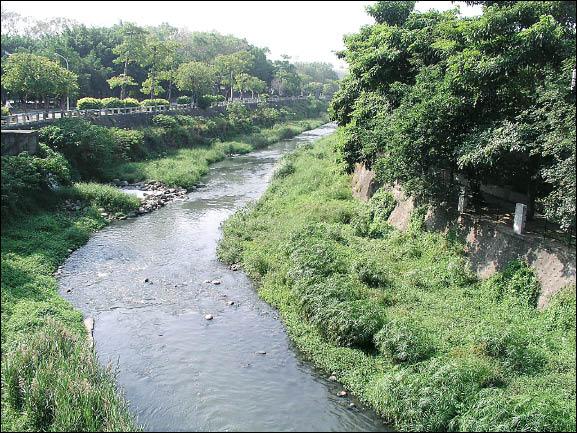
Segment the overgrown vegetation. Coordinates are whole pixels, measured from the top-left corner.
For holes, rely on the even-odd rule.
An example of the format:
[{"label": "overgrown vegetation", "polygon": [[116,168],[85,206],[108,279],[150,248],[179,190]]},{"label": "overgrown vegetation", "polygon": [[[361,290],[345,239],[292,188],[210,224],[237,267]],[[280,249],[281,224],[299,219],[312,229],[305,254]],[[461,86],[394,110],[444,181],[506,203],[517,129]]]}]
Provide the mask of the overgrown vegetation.
[{"label": "overgrown vegetation", "polygon": [[336,163],[336,149],[347,139],[338,134],[299,150],[283,162],[273,181],[261,200],[227,220],[218,256],[227,263],[241,263],[245,271],[258,282],[260,295],[278,309],[296,346],[326,373],[336,372],[339,381],[401,430],[466,431],[575,431],[575,287],[563,289],[543,312],[535,308],[539,285],[534,272],[523,263],[513,261],[506,270],[481,283],[470,271],[461,245],[450,236],[421,231],[418,216],[405,234],[386,225],[393,198],[381,192],[368,205],[352,200],[349,178]]},{"label": "overgrown vegetation", "polygon": [[127,180],[154,179],[173,185],[190,187],[197,183],[209,164],[231,154],[242,153],[297,134],[321,123],[326,104],[307,101],[280,110],[263,104],[256,111],[233,105],[230,111],[214,118],[157,115],[151,126],[138,130],[100,127],[83,120],[65,119],[41,130],[40,153],[33,155],[2,156],[2,304],[2,431],[127,431],[136,428],[126,404],[116,390],[112,374],[99,366],[94,354],[86,343],[80,314],[58,294],[57,281],[52,275],[71,250],[86,242],[90,234],[107,224],[102,212],[112,216],[123,216],[138,208],[141,201],[111,186],[95,183],[118,176]]},{"label": "overgrown vegetation", "polygon": [[528,196],[530,219],[535,207],[566,230],[575,227],[575,91],[571,89],[571,77],[575,67],[575,2],[553,1],[519,1],[469,2],[483,5],[483,15],[476,17],[461,17],[457,10],[414,12],[415,1],[384,1],[367,8],[376,23],[346,37],[346,49],[340,54],[349,64],[351,74],[344,79],[332,102],[332,115],[345,129],[346,138],[341,144],[340,155],[350,168],[358,161],[373,167],[381,181],[392,183],[398,182],[410,194],[424,201],[457,203],[457,191],[465,177],[474,199],[479,198],[481,183],[501,185]]}]

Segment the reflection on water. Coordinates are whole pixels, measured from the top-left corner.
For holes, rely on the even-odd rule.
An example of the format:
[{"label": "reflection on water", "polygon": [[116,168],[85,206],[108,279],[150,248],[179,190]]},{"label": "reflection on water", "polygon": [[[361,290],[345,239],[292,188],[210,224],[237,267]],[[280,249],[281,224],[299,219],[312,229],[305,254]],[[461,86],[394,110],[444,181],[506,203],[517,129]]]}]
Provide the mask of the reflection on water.
[{"label": "reflection on water", "polygon": [[[251,283],[243,273],[231,271],[216,259],[216,247],[220,234],[220,224],[235,211],[264,192],[276,161],[300,143],[312,141],[333,131],[334,125],[325,126],[253,153],[228,159],[213,165],[205,180],[207,186],[189,194],[188,200],[173,203],[159,210],[136,219],[117,222],[94,235],[87,245],[73,253],[66,263],[60,283],[62,294],[86,314],[94,317],[96,350],[102,362],[115,361],[119,367],[118,380],[140,422],[149,430],[288,431],[385,431],[383,423],[370,411],[349,409],[350,400],[337,397],[338,385],[327,381],[301,360],[290,344],[276,311],[258,298]],[[203,281],[216,279],[222,282],[218,286]],[[204,319],[204,314],[212,314],[214,318],[211,322]]]}]

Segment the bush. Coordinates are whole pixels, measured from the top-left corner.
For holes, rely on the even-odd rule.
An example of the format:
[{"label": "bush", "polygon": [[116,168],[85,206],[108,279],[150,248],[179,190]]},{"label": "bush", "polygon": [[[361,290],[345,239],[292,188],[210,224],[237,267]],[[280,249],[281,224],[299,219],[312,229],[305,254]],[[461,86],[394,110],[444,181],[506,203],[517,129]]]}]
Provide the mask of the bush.
[{"label": "bush", "polygon": [[388,356],[396,363],[414,363],[429,358],[434,352],[434,346],[428,336],[426,331],[413,320],[409,319],[389,319],[375,336],[375,344],[379,351]]},{"label": "bush", "polygon": [[138,107],[141,105],[139,101],[137,99],[133,98],[126,98],[121,101],[123,107]]},{"label": "bush", "polygon": [[2,106],[1,109],[1,116],[8,116],[10,115],[10,111],[6,106]]},{"label": "bush", "polygon": [[83,119],[62,119],[51,125],[40,129],[40,140],[55,150],[63,154],[70,163],[78,178],[87,180],[102,179],[106,171],[114,162],[122,160],[126,155],[117,153],[117,143],[111,128],[94,125]]},{"label": "bush", "polygon": [[205,109],[210,107],[213,103],[221,102],[225,100],[225,97],[221,95],[203,95],[197,99],[196,104],[199,108]]},{"label": "bush", "polygon": [[360,281],[370,287],[377,288],[385,288],[391,284],[391,278],[386,268],[373,259],[366,257],[362,257],[353,264],[353,271],[358,277]]},{"label": "bush", "polygon": [[101,103],[103,108],[117,108],[124,107],[124,101],[120,100],[119,98],[113,97],[107,97],[109,98],[105,98],[101,99]]},{"label": "bush", "polygon": [[391,193],[387,191],[383,188],[381,188],[369,199],[369,206],[372,212],[373,217],[373,221],[380,223],[386,223],[390,215],[395,208],[397,203],[394,197]]},{"label": "bush", "polygon": [[94,109],[98,109],[103,108],[103,104],[102,100],[96,98],[88,97],[84,97],[86,98],[82,98],[77,101],[77,107],[79,110]]},{"label": "bush", "polygon": [[141,103],[142,106],[165,106],[170,105],[169,101],[165,99],[157,98],[159,99],[151,99],[143,100]]},{"label": "bush", "polygon": [[177,103],[180,104],[190,104],[191,102],[191,97],[189,96],[179,96],[177,99]]},{"label": "bush", "polygon": [[532,307],[536,307],[541,290],[540,284],[533,270],[524,262],[520,260],[512,260],[506,267],[503,272],[496,274],[484,283],[484,288],[489,291],[496,300],[501,301],[510,301],[517,302]]},{"label": "bush", "polygon": [[70,183],[70,168],[68,163],[62,155],[41,144],[41,153],[35,157],[24,153],[14,156],[2,156],[1,173],[1,203],[2,217],[7,219],[12,216],[41,207],[49,202],[52,195],[52,189],[60,185],[66,185]]},{"label": "bush", "polygon": [[126,161],[141,157],[145,155],[144,142],[144,133],[139,130],[135,130],[115,128],[111,128],[111,132],[115,142],[116,152],[116,159]]},{"label": "bush", "polygon": [[408,369],[390,371],[380,380],[372,385],[371,400],[379,403],[379,409],[386,419],[394,423],[396,428],[401,431],[456,431],[457,416],[462,407],[477,395],[480,389],[502,381],[499,372],[486,360],[471,356],[450,359],[436,358],[431,360],[415,372]]}]

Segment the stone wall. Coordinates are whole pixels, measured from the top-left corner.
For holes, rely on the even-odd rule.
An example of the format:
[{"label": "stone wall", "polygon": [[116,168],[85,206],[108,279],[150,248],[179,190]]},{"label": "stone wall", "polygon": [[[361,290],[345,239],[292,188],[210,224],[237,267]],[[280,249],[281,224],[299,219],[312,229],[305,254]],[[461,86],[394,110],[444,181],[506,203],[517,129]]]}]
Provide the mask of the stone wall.
[{"label": "stone wall", "polygon": [[16,155],[25,151],[31,154],[36,154],[39,148],[38,141],[38,131],[26,130],[1,130],[1,155],[4,156]]},{"label": "stone wall", "polygon": [[[453,207],[440,207],[428,211],[425,220],[425,225],[428,230],[445,232],[451,228],[455,229],[463,241],[473,270],[480,278],[484,279],[503,269],[511,260],[520,259],[525,261],[534,268],[543,290],[539,299],[539,307],[546,306],[552,295],[567,285],[576,283],[576,254],[575,247],[553,239],[548,238],[538,233],[527,233],[520,235],[514,233],[512,222],[493,219],[473,214],[458,215]],[[386,187],[396,197],[397,205],[387,221],[399,230],[407,230],[415,204],[413,198],[406,196],[398,186]],[[374,173],[358,163],[353,176],[353,196],[367,201],[377,188],[374,182]]]}]

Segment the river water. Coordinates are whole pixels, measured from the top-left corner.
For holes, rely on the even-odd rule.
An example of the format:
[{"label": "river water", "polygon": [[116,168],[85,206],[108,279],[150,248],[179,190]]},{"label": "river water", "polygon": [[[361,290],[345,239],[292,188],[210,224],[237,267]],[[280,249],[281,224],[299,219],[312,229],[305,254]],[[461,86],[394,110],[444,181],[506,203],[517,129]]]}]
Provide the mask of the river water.
[{"label": "river water", "polygon": [[[291,344],[276,311],[258,297],[250,280],[241,271],[233,272],[216,259],[216,246],[221,235],[220,224],[234,212],[263,193],[270,179],[276,160],[302,143],[313,141],[334,131],[334,125],[329,124],[255,152],[227,159],[212,166],[203,187],[191,192],[186,199],[135,219],[116,222],[95,234],[86,245],[73,253],[65,263],[60,281],[61,293],[86,315],[95,318],[94,336],[96,349],[102,364],[112,362],[118,366],[118,380],[140,424],[150,431],[384,431],[386,427],[373,412],[359,407],[350,409],[351,399],[336,397],[341,386],[328,380],[303,359]],[[221,280],[218,286],[204,280]],[[205,320],[206,313],[214,316],[213,320]]]}]

